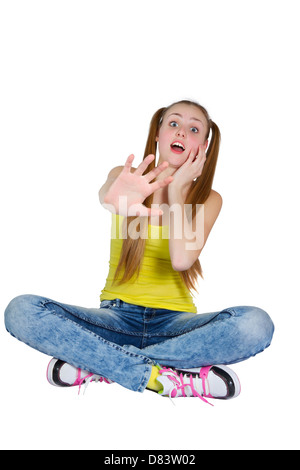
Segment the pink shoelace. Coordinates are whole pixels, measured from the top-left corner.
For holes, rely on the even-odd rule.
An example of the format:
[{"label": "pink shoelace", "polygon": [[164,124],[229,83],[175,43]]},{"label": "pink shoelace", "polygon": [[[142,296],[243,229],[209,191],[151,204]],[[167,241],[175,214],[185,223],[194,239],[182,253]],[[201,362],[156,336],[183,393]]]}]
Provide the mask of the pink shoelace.
[{"label": "pink shoelace", "polygon": [[177,397],[180,391],[182,397],[188,397],[192,396],[200,398],[204,402],[212,406],[214,406],[205,399],[204,396],[209,396],[208,374],[210,367],[202,367],[199,376],[194,376],[194,378],[192,374],[184,374],[182,373],[178,374],[176,370],[168,368],[163,367],[159,372],[160,374],[168,377],[168,378],[174,385],[172,389],[170,389],[169,396],[170,399]]},{"label": "pink shoelace", "polygon": [[111,381],[101,376],[91,373],[85,376],[86,377],[81,377],[81,374],[82,370],[78,368],[78,373],[77,378],[73,385],[74,386],[79,386],[78,393],[79,396],[81,390],[81,386],[85,383],[84,391],[83,394],[84,394],[88,385],[93,381],[97,383],[98,382],[103,382],[109,384],[114,383]]}]

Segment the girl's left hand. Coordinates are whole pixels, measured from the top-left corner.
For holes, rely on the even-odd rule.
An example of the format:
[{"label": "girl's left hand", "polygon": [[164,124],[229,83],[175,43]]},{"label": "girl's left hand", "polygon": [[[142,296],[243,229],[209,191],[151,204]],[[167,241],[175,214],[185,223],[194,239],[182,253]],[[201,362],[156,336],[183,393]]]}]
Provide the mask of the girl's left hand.
[{"label": "girl's left hand", "polygon": [[169,184],[169,190],[184,191],[188,190],[189,186],[191,185],[192,181],[199,177],[202,173],[203,169],[206,159],[205,146],[200,144],[197,155],[194,150],[191,150],[187,159],[183,165],[177,169],[177,170],[173,175],[173,181]]}]

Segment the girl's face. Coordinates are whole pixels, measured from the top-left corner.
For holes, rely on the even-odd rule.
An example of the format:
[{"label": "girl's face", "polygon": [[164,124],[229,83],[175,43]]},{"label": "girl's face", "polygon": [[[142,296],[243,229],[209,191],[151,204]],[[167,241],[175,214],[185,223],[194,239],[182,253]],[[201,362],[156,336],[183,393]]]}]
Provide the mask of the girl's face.
[{"label": "girl's face", "polygon": [[182,103],[172,106],[165,115],[156,140],[158,142],[159,154],[159,162],[168,161],[170,166],[177,168],[181,166],[186,160],[191,150],[198,152],[200,145],[204,145],[207,149],[208,142],[205,138],[208,126],[206,118],[200,109],[195,106]]}]

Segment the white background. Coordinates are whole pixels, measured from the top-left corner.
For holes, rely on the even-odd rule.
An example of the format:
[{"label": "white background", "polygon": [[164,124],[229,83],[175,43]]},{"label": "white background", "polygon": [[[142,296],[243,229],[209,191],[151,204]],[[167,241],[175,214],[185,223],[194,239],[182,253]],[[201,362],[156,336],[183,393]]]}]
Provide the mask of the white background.
[{"label": "white background", "polygon": [[299,178],[299,39],[298,2],[293,0],[211,1],[192,0],[112,1],[11,1],[1,2],[0,12],[1,70],[0,81],[1,105],[1,311],[16,295],[30,293],[46,296],[67,303],[91,307],[99,306],[99,295],[107,276],[109,255],[110,214],[100,207],[97,193],[111,167],[123,164],[129,153],[136,153],[136,163],[141,160],[150,120],[155,110],[179,99],[195,99],[205,106],[222,131],[222,144],[214,187],[223,197],[223,209],[201,256],[205,279],[200,281],[196,303],[200,314],[236,305],[256,305],[268,311],[277,327],[273,343],[266,352],[234,367],[241,379],[242,395],[232,402],[215,402],[214,409],[195,399],[176,400],[176,409],[170,401],[150,392],[138,394],[116,385],[91,384],[84,396],[78,397],[75,389],[58,389],[49,385],[45,378],[48,358],[14,339],[1,327],[1,448],[8,449],[285,449],[299,448],[299,326],[299,230],[298,226]]}]

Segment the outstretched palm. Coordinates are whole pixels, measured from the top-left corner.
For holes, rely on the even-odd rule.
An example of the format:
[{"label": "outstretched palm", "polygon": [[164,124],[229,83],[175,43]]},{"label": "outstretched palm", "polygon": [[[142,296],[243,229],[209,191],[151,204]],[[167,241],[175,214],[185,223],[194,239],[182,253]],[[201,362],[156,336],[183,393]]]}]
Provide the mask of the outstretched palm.
[{"label": "outstretched palm", "polygon": [[127,159],[124,168],[120,174],[112,184],[105,197],[104,204],[108,209],[121,215],[128,216],[154,216],[161,215],[162,212],[158,209],[147,208],[143,203],[147,197],[153,193],[158,189],[162,188],[172,182],[173,178],[170,176],[158,181],[151,183],[152,180],[158,176],[161,172],[167,168],[168,164],[166,161],[143,176],[144,172],[155,157],[154,155],[148,155],[133,173],[131,170],[132,164],[134,159],[134,155],[130,155]]}]

